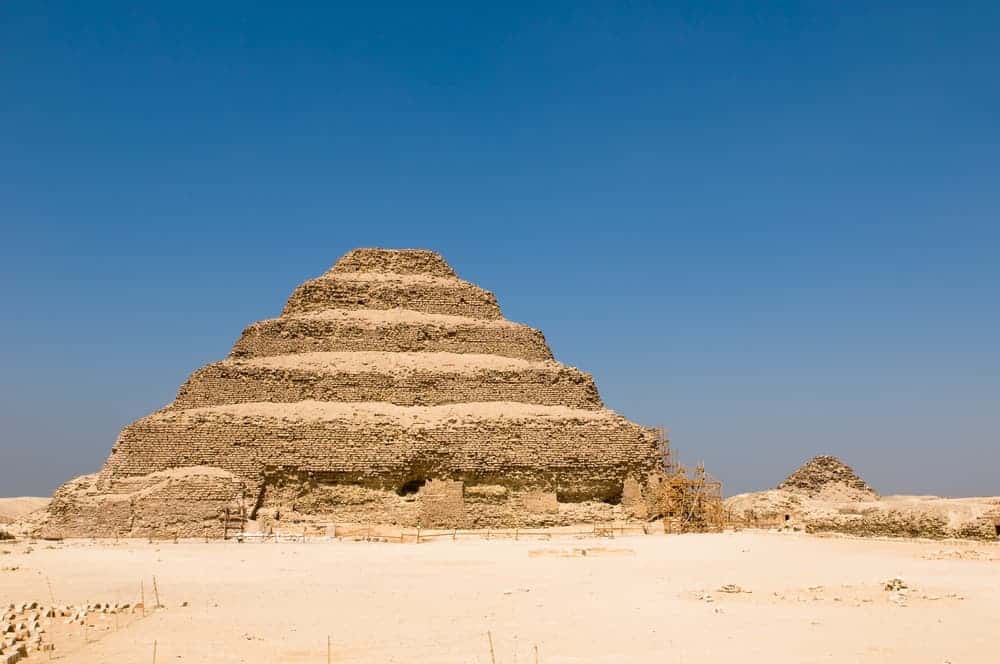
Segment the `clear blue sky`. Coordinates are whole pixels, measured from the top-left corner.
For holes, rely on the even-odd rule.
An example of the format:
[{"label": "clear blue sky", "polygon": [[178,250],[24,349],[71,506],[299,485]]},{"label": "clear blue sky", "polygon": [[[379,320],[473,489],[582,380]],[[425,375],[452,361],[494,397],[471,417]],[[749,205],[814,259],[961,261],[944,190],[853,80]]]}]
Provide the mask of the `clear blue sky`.
[{"label": "clear blue sky", "polygon": [[8,2],[0,4],[0,277],[0,495],[46,494],[68,477],[100,468],[121,426],[167,403],[192,369],[223,357],[247,322],[276,315],[292,288],[355,246],[426,247],[442,251],[463,277],[495,291],[507,316],[544,330],[559,360],[593,372],[607,405],[644,424],[665,424],[685,461],[704,460],[731,493],[775,484],[805,458],[823,452],[841,455],[882,492],[1000,493],[1000,83],[1000,4],[940,1],[938,10],[868,2],[739,3],[490,3],[318,8],[288,4]]}]

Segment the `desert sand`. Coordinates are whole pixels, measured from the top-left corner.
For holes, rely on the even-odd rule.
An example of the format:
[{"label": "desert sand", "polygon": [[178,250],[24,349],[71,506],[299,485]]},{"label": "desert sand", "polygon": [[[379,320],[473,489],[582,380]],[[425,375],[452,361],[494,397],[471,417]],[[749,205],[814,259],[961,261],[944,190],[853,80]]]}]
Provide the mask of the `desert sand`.
[{"label": "desert sand", "polygon": [[[738,533],[487,541],[479,537],[414,544],[334,540],[295,542],[21,542],[0,544],[0,604],[34,601],[59,604],[137,600],[141,581],[151,608],[153,576],[164,608],[138,620],[99,615],[85,645],[80,628],[54,621],[55,659],[80,664],[150,662],[156,641],[157,662],[326,662],[329,635],[331,662],[491,662],[489,632],[498,664],[537,661],[545,663],[698,662],[950,662],[967,664],[999,661],[1000,545],[988,542],[887,540],[746,531]],[[883,589],[886,579],[901,577],[909,588],[899,593]],[[48,658],[43,652],[26,661]]]},{"label": "desert sand", "polygon": [[0,498],[0,524],[8,524],[16,521],[38,510],[44,509],[48,504],[50,499],[42,497],[12,497],[8,498]]}]

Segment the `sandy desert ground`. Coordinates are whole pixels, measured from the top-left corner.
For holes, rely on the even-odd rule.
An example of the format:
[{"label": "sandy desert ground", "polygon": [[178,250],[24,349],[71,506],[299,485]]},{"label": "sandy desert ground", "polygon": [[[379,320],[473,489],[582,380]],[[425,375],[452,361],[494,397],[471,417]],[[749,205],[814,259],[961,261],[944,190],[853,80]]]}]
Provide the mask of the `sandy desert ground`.
[{"label": "sandy desert ground", "polygon": [[0,498],[0,525],[5,524],[9,524],[38,510],[44,509],[49,503],[50,499],[41,497],[14,497],[10,498]]},{"label": "sandy desert ground", "polygon": [[[150,606],[154,575],[164,608],[144,618],[100,616],[84,644],[81,628],[56,621],[51,629],[58,645],[54,660],[78,663],[149,663],[156,643],[157,662],[326,662],[328,635],[332,662],[491,662],[488,632],[493,636],[496,663],[535,662],[545,663],[696,662],[948,662],[968,664],[1000,661],[1000,547],[995,543],[946,541],[874,540],[750,531],[738,533],[517,541],[470,538],[409,544],[344,541],[268,542],[21,542],[0,544],[0,603],[34,601],[59,604],[135,600],[142,582]],[[911,587],[901,594],[884,590],[883,581],[899,576]],[[38,653],[25,661],[46,660],[48,653]],[[728,583],[745,592],[723,592]]]}]

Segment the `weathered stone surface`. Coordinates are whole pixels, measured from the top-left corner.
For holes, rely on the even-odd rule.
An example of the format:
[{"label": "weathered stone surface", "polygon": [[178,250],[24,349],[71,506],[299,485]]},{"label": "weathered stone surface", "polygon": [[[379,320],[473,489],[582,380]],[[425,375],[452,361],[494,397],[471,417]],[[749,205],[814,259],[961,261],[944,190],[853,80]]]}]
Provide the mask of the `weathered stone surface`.
[{"label": "weathered stone surface", "polygon": [[832,488],[839,490],[844,489],[858,493],[860,497],[875,497],[876,493],[852,468],[835,457],[827,455],[819,455],[810,460],[795,471],[779,485],[777,489],[797,492],[809,496],[817,496],[825,490]]},{"label": "weathered stone surface", "polygon": [[463,482],[450,480],[429,480],[420,490],[421,499],[420,504],[419,525],[430,528],[439,527],[461,527],[466,525],[467,521],[463,488]]},{"label": "weathered stone surface", "polygon": [[220,536],[231,528],[255,527],[264,530],[289,520],[460,527],[530,526],[644,515],[644,487],[661,467],[656,434],[604,408],[590,375],[555,362],[541,332],[504,319],[492,293],[460,279],[436,252],[361,249],[346,254],[331,270],[295,289],[280,317],[256,323],[245,329],[228,359],[196,370],[167,407],[124,428],[102,471],[67,483],[55,493],[39,533],[45,536]]},{"label": "weathered stone surface", "polygon": [[295,353],[330,351],[354,352],[359,351],[476,353],[535,360],[552,359],[552,355],[541,332],[523,325],[503,320],[488,320],[396,309],[386,311],[333,309],[306,314],[288,315],[255,323],[246,328],[232,350],[231,357],[262,357]]},{"label": "weathered stone surface", "polygon": [[354,402],[384,402],[402,405],[436,405],[471,402],[504,401],[598,409],[602,406],[596,387],[588,374],[552,361],[531,361],[487,355],[442,353],[394,353],[361,351],[344,353],[307,353],[240,360],[232,359],[209,365],[195,372],[181,388],[171,408],[176,409],[249,402],[291,402],[307,400]]},{"label": "weathered stone surface", "polygon": [[457,278],[456,273],[440,254],[433,251],[420,249],[400,250],[388,250],[373,248],[361,248],[350,251],[338,260],[328,273],[386,273]]},{"label": "weathered stone surface", "polygon": [[502,315],[494,295],[470,283],[454,278],[411,275],[332,272],[305,282],[294,291],[284,310],[285,314],[305,313],[330,309],[371,309],[380,310],[403,308],[429,313],[442,314],[488,319],[501,319]]},{"label": "weathered stone surface", "polygon": [[232,473],[213,467],[172,467],[168,469],[134,476],[116,475],[112,473],[83,476],[64,485],[55,493],[48,509],[47,517],[40,525],[39,535],[43,537],[196,537],[221,535],[220,518],[228,508],[234,514],[239,513],[246,484]]}]

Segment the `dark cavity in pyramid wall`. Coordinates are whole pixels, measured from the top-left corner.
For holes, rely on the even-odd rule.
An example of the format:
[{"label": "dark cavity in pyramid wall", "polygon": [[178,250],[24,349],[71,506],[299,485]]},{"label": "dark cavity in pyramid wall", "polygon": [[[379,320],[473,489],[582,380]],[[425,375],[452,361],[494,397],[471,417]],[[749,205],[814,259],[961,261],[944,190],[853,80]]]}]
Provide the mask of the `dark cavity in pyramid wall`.
[{"label": "dark cavity in pyramid wall", "polygon": [[56,492],[41,534],[49,536],[219,536],[221,519],[249,519],[239,527],[271,528],[292,521],[479,527],[553,525],[645,513],[660,466],[656,434],[604,408],[591,375],[555,361],[540,331],[505,319],[493,294],[460,278],[439,254],[424,250],[359,249],[346,254],[327,272],[296,287],[279,317],[254,323],[244,330],[228,358],[196,370],[180,389],[174,402],[124,428],[101,472],[71,481]]}]

